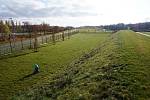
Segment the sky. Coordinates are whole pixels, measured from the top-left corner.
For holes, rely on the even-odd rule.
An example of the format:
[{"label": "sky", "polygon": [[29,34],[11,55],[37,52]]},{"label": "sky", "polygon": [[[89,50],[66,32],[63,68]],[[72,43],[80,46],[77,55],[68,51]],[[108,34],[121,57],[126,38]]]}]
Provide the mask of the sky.
[{"label": "sky", "polygon": [[40,23],[45,22],[51,25],[68,26],[92,26],[112,24],[123,23],[132,23],[145,22],[150,21],[150,0],[0,0],[0,19],[6,19],[13,18],[14,20],[27,21],[31,22],[32,23]]}]

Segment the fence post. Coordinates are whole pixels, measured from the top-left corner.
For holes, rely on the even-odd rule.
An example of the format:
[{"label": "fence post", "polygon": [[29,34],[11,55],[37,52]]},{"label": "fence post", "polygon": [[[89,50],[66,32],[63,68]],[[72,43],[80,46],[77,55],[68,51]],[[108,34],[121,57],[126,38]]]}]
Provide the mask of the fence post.
[{"label": "fence post", "polygon": [[13,50],[12,49],[11,37],[10,33],[9,35],[9,40],[11,53],[12,53]]},{"label": "fence post", "polygon": [[53,33],[52,36],[52,40],[55,45],[55,33]]},{"label": "fence post", "polygon": [[68,39],[70,39],[70,33],[68,31]]},{"label": "fence post", "polygon": [[44,43],[43,34],[42,32],[42,45]]},{"label": "fence post", "polygon": [[16,41],[14,33],[12,36],[13,40],[13,46],[15,49],[16,45]]},{"label": "fence post", "polygon": [[0,57],[2,55],[2,51],[0,47]]},{"label": "fence post", "polygon": [[23,39],[21,37],[21,43],[22,51],[24,49],[23,44]]},{"label": "fence post", "polygon": [[32,34],[30,32],[30,50],[32,47]]},{"label": "fence post", "polygon": [[46,35],[46,43],[48,43],[48,40]]},{"label": "fence post", "polygon": [[48,44],[51,40],[51,34],[48,34]]},{"label": "fence post", "polygon": [[50,43],[52,39],[51,38],[51,34],[49,37],[49,41]]},{"label": "fence post", "polygon": [[64,37],[64,32],[62,32],[62,39],[64,42],[65,35]]},{"label": "fence post", "polygon": [[55,35],[55,43],[57,40],[57,32]]},{"label": "fence post", "polygon": [[35,31],[34,36],[34,40],[35,38],[34,45],[34,52],[38,52],[38,42],[37,37],[37,33]]}]

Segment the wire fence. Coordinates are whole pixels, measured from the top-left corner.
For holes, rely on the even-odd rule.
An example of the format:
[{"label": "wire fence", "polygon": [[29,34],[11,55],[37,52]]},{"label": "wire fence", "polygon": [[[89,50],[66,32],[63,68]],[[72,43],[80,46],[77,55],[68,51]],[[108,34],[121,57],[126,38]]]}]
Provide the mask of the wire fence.
[{"label": "wire fence", "polygon": [[[35,48],[35,37],[32,36],[29,38],[21,38],[20,40],[10,39],[10,41],[6,43],[0,44],[0,58],[2,58],[9,55],[22,52],[22,51],[29,50],[34,50]],[[36,37],[37,39],[37,46],[38,48],[42,46],[44,45],[42,44],[52,43],[54,44],[59,41],[64,41],[66,37],[67,38],[70,38],[71,35],[78,33],[78,30],[76,29],[72,29],[74,30],[69,30],[62,32],[54,34],[44,35],[38,36]],[[29,35],[32,33],[28,34]]]}]

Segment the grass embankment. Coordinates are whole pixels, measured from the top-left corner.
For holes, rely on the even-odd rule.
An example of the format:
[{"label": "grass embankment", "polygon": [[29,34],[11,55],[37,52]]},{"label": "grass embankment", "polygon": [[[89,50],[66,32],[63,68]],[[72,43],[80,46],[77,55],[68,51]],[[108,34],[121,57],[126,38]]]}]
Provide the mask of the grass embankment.
[{"label": "grass embankment", "polygon": [[135,100],[148,100],[150,97],[150,61],[149,63],[150,57],[150,41],[149,37],[142,36],[132,31],[120,31],[112,35],[109,39],[98,46],[94,49],[87,53],[83,55],[78,59],[73,62],[64,70],[59,73],[53,77],[49,77],[46,83],[35,86],[31,88],[27,91],[20,93],[13,98],[18,99],[25,100],[28,99],[57,99],[62,100],[73,99],[100,100],[104,99],[107,100],[130,100],[128,99]]},{"label": "grass embankment", "polygon": [[[39,49],[39,52],[10,58],[6,59],[0,60],[0,99],[3,100],[7,99],[9,97],[20,90],[22,90],[25,88],[30,87],[35,84],[38,83],[42,83],[46,81],[44,80],[49,80],[49,78],[58,73],[66,67],[70,62],[79,57],[86,52],[90,51],[93,48],[99,44],[107,38],[108,38],[110,34],[108,33],[96,33],[91,34],[87,33],[81,33],[83,34],[79,34],[73,35],[71,39],[62,42],[58,42],[56,45],[52,45],[45,47]],[[32,65],[36,63],[40,65],[40,73],[35,75],[29,76],[31,77],[24,78],[32,73]]]}]

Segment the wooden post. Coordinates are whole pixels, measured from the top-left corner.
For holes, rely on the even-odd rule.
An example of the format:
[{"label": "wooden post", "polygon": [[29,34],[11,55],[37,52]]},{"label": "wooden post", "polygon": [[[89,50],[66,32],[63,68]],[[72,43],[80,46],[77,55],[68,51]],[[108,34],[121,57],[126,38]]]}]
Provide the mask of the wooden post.
[{"label": "wooden post", "polygon": [[56,35],[55,33],[55,41],[57,41],[58,37],[57,33]]},{"label": "wooden post", "polygon": [[70,39],[70,33],[68,31],[68,39]]},{"label": "wooden post", "polygon": [[37,33],[35,31],[34,36],[34,41],[35,39],[34,44],[34,52],[38,52],[38,42],[37,37]]},{"label": "wooden post", "polygon": [[42,45],[44,43],[43,34],[42,32]]},{"label": "wooden post", "polygon": [[33,43],[34,47],[34,52],[38,52],[38,38],[37,40],[38,27],[35,25],[33,25],[32,29],[34,36],[34,45]]},{"label": "wooden post", "polygon": [[24,49],[23,45],[23,41],[21,37],[21,43],[22,51]]},{"label": "wooden post", "polygon": [[30,32],[30,50],[32,47],[32,34]]},{"label": "wooden post", "polygon": [[48,42],[47,35],[46,37],[46,44]]},{"label": "wooden post", "polygon": [[62,41],[66,40],[63,38],[65,38],[64,33],[63,31],[62,34]]},{"label": "wooden post", "polygon": [[53,44],[55,44],[55,32],[54,34],[53,32],[52,37]]},{"label": "wooden post", "polygon": [[50,41],[48,42],[51,42],[52,38],[51,39],[51,34],[49,37]]},{"label": "wooden post", "polygon": [[61,33],[59,36],[59,40],[60,40],[62,36],[61,37]]},{"label": "wooden post", "polygon": [[9,40],[11,53],[13,52],[11,40],[11,35],[9,33]]},{"label": "wooden post", "polygon": [[2,49],[0,49],[0,56],[1,56],[3,52],[2,53]]},{"label": "wooden post", "polygon": [[50,42],[50,35],[48,35],[48,42]]},{"label": "wooden post", "polygon": [[15,42],[16,43],[15,35],[14,34],[12,35],[13,41],[13,45],[14,49],[16,46]]}]

